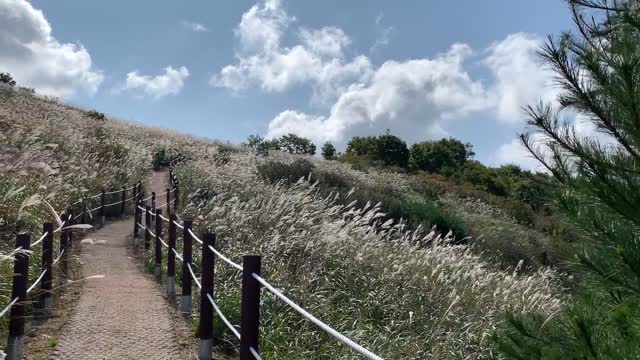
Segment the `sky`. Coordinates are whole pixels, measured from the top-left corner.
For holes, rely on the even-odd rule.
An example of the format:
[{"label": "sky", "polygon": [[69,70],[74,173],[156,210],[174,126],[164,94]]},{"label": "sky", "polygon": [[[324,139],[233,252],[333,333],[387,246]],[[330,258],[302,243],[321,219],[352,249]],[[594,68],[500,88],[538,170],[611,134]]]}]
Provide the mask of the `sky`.
[{"label": "sky", "polygon": [[389,131],[411,143],[451,136],[474,145],[476,159],[492,167],[512,162],[531,169],[539,168],[515,139],[524,128],[523,105],[552,100],[557,94],[549,71],[535,53],[548,35],[557,35],[573,27],[564,0],[423,1],[339,0],[309,1],[278,0],[250,1],[86,1],[0,0],[0,72],[10,72],[18,83],[75,104],[126,119],[239,144],[252,133],[271,138],[292,132],[310,138],[319,146],[330,140],[342,151],[351,136],[376,135]]}]

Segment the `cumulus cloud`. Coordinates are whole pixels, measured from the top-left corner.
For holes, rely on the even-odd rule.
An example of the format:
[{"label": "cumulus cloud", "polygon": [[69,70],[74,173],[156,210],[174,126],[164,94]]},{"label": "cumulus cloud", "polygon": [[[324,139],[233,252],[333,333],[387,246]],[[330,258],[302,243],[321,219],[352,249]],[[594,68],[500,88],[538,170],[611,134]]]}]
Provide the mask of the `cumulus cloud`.
[{"label": "cumulus cloud", "polygon": [[256,85],[268,92],[282,92],[296,85],[308,83],[312,85],[314,93],[314,102],[325,103],[347,89],[350,84],[365,80],[372,75],[372,65],[366,56],[357,56],[351,59],[346,58],[344,50],[351,42],[350,38],[339,28],[329,26],[318,29],[300,27],[293,31],[299,41],[289,46],[282,45],[282,39],[296,19],[285,12],[279,0],[268,0],[253,6],[241,16],[241,20],[234,32],[239,44],[236,54],[237,62],[226,66],[210,79],[210,84],[237,92]]},{"label": "cumulus cloud", "polygon": [[169,95],[176,95],[181,91],[184,85],[184,80],[189,76],[189,72],[187,68],[183,66],[176,69],[170,66],[169,66],[164,69],[164,74],[157,75],[152,77],[147,75],[142,75],[138,73],[138,71],[129,72],[127,75],[125,84],[122,90],[126,90],[130,92],[139,92],[157,99]]},{"label": "cumulus cloud", "polygon": [[195,32],[205,32],[209,30],[202,24],[194,22],[186,21],[187,20],[183,21],[182,22],[183,27],[187,29],[188,30]]},{"label": "cumulus cloud", "polygon": [[394,30],[394,26],[382,27],[381,28],[381,24],[384,17],[384,14],[381,10],[378,14],[375,20],[376,25],[378,34],[374,43],[370,48],[369,51],[372,54],[378,53],[380,51],[384,48],[388,46],[390,39],[391,35]]},{"label": "cumulus cloud", "polygon": [[465,44],[455,44],[447,52],[430,59],[411,60],[403,62],[387,61],[376,71],[369,81],[353,85],[338,98],[327,117],[313,116],[290,110],[280,113],[269,124],[267,137],[275,137],[291,132],[308,137],[317,142],[330,140],[340,143],[354,135],[380,134],[381,129],[388,129],[411,142],[438,135],[445,135],[440,123],[443,118],[458,116],[471,112],[487,109],[490,104],[484,87],[480,82],[472,80],[463,67],[464,60],[471,54],[471,49]]},{"label": "cumulus cloud", "polygon": [[552,75],[551,71],[540,62],[535,54],[541,43],[541,39],[534,35],[523,33],[509,34],[505,39],[493,43],[488,49],[488,54],[483,63],[492,71],[495,83],[491,90],[495,99],[496,111],[499,120],[509,123],[520,123],[523,117],[522,106],[536,100],[553,101],[559,90],[553,86]]},{"label": "cumulus cloud", "polygon": [[78,92],[95,93],[103,80],[103,74],[93,67],[90,54],[83,46],[69,43],[61,43],[52,36],[52,28],[41,10],[35,9],[29,2],[22,0],[0,0],[0,57],[0,72],[10,72],[19,84],[34,88],[40,92],[51,95],[64,97],[72,95]]},{"label": "cumulus cloud", "polygon": [[501,145],[496,152],[494,158],[494,164],[498,165],[509,164],[516,164],[526,169],[537,171],[545,170],[544,169],[543,165],[534,158],[531,154],[524,146],[519,139],[513,139],[511,142]]}]

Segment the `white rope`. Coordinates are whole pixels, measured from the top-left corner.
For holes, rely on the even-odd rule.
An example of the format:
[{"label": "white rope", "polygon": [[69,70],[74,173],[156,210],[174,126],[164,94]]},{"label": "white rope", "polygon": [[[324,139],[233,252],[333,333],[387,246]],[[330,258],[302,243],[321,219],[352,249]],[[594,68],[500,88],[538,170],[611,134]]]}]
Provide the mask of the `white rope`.
[{"label": "white rope", "polygon": [[48,232],[48,231],[44,233],[37,241],[32,244],[31,243],[31,247],[35,247],[36,246],[46,238],[49,233]]},{"label": "white rope", "polygon": [[255,349],[252,347],[249,348],[249,349],[251,353],[254,357],[257,360],[262,360],[262,359]]},{"label": "white rope", "polygon": [[58,257],[53,261],[52,265],[54,265],[60,260],[63,255],[65,251],[64,248],[60,253]]},{"label": "white rope", "polygon": [[19,299],[20,298],[16,297],[0,312],[0,317],[3,317],[8,311]]},{"label": "white rope", "polygon": [[65,221],[63,221],[61,225],[56,229],[55,228],[54,233],[60,232],[61,230],[65,225],[67,221],[66,219]]},{"label": "white rope", "polygon": [[177,219],[178,219],[179,222],[183,222],[182,221],[179,216],[178,214],[175,214]]},{"label": "white rope", "polygon": [[210,294],[206,294],[215,311],[221,319],[234,334],[239,340],[241,338],[240,334],[235,328],[222,313],[214,301]]},{"label": "white rope", "polygon": [[172,249],[173,252],[176,257],[177,258],[181,261],[184,261],[183,257],[174,249],[176,248]]},{"label": "white rope", "polygon": [[153,195],[148,196],[150,197],[144,198],[143,197],[142,201],[146,201],[145,202],[151,199]]},{"label": "white rope", "polygon": [[156,209],[162,208],[166,206],[167,206],[168,203],[166,203],[162,205],[157,206],[159,205],[156,206]]},{"label": "white rope", "polygon": [[189,270],[194,281],[198,287],[200,289],[201,289],[201,285],[192,269],[190,263],[187,263],[187,266]]},{"label": "white rope", "polygon": [[144,208],[138,205],[137,207],[142,211],[145,211],[146,213],[146,208]]},{"label": "white rope", "polygon": [[146,229],[149,231],[150,235],[154,237],[155,238],[156,238],[156,234],[154,234],[150,229]]},{"label": "white rope", "polygon": [[242,271],[242,266],[232,261],[225,256],[210,245],[207,247],[216,255],[226,262],[231,266],[241,271]]},{"label": "white rope", "polygon": [[99,206],[95,208],[88,210],[91,212],[93,212],[100,209],[101,208],[103,207],[101,206]]},{"label": "white rope", "polygon": [[179,223],[174,220],[173,223],[178,227],[181,229],[184,229],[184,226],[180,225]]},{"label": "white rope", "polygon": [[120,190],[109,191],[111,192],[105,192],[105,195],[109,195],[122,192],[122,189],[118,189]]},{"label": "white rope", "polygon": [[73,218],[75,220],[82,216],[85,212],[84,210],[83,212],[82,212]]},{"label": "white rope", "polygon": [[369,359],[378,360],[383,360],[383,358],[373,353],[335,330],[308,312],[288,298],[265,280],[255,273],[251,273],[253,277],[266,288],[275,295],[303,316],[315,324],[338,340]]},{"label": "white rope", "polygon": [[118,201],[113,203],[105,205],[103,206],[108,207],[115,205],[122,204],[122,201]]},{"label": "white rope", "polygon": [[193,233],[191,229],[188,229],[188,231],[196,242],[197,242],[202,245],[203,244],[202,240],[201,240]]},{"label": "white rope", "polygon": [[168,244],[164,242],[162,238],[160,237],[158,237],[158,239],[162,244],[164,246],[167,248],[169,248]]},{"label": "white rope", "polygon": [[146,226],[139,223],[137,223],[138,226],[143,229],[146,229]]},{"label": "white rope", "polygon": [[45,274],[47,270],[46,269],[42,271],[42,272],[38,278],[27,290],[27,294],[31,292],[37,285],[42,279]]},{"label": "white rope", "polygon": [[169,192],[166,191],[165,192],[160,194],[156,194],[156,198],[160,197],[161,196],[165,195]]},{"label": "white rope", "polygon": [[168,219],[161,215],[158,216],[165,221],[170,222],[170,219]]}]

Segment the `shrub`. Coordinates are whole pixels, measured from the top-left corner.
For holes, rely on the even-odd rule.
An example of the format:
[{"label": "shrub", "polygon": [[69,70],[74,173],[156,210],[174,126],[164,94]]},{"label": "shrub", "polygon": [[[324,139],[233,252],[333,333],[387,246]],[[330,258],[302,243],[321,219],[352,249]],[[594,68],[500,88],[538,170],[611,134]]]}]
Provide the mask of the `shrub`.
[{"label": "shrub", "polygon": [[409,159],[409,151],[405,142],[398,137],[390,134],[388,130],[386,134],[378,136],[358,137],[354,137],[348,142],[346,152],[349,155],[361,157],[368,159],[371,164],[393,166],[406,167]]},{"label": "shrub", "polygon": [[417,170],[423,170],[431,172],[438,172],[446,168],[456,169],[464,165],[466,161],[475,155],[469,142],[465,144],[455,138],[443,139],[436,141],[427,141],[414,144],[411,148],[411,153],[409,163],[411,168]]},{"label": "shrub", "polygon": [[13,79],[9,73],[0,73],[0,83],[6,84],[12,87],[16,85],[16,81]]},{"label": "shrub", "polygon": [[102,113],[95,110],[91,110],[86,113],[88,117],[100,121],[105,121],[106,119],[106,115]]},{"label": "shrub", "polygon": [[326,160],[335,160],[337,159],[336,150],[334,146],[331,142],[327,142],[323,145],[322,150],[322,157]]},{"label": "shrub", "polygon": [[304,177],[308,177],[315,167],[309,160],[303,159],[299,159],[289,164],[272,160],[258,166],[258,173],[265,179],[271,183],[276,183],[280,181],[284,181],[288,184],[294,183]]}]

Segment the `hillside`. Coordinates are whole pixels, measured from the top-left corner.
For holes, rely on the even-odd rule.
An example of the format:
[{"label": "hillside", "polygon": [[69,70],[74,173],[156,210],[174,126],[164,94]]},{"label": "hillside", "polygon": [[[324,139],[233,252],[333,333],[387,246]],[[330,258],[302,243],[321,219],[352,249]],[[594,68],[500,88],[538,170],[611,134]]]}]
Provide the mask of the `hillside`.
[{"label": "hillside", "polygon": [[[0,244],[5,254],[13,247],[16,232],[39,230],[43,220],[51,218],[44,199],[57,210],[103,188],[118,188],[139,180],[153,168],[174,162],[183,195],[179,213],[182,219],[198,219],[198,232],[206,228],[216,232],[220,249],[233,258],[252,253],[263,255],[263,277],[269,278],[312,313],[385,358],[492,358],[491,334],[502,323],[505,310],[521,313],[533,311],[548,315],[558,311],[564,299],[557,272],[542,266],[526,272],[504,268],[542,255],[549,243],[548,236],[514,220],[505,209],[473,196],[473,192],[452,191],[458,188],[442,179],[387,172],[373,168],[359,170],[350,164],[274,152],[265,157],[243,148],[109,118],[102,120],[93,113],[19,91],[0,89],[0,101]],[[264,296],[262,354],[269,359],[311,358],[355,358],[354,353],[328,340],[328,336],[285,307],[275,297]],[[430,224],[434,213],[457,217],[472,238],[462,241],[417,222],[400,220],[408,204]],[[237,272],[221,267],[216,274],[219,289],[217,301],[235,324],[239,322]],[[232,336],[217,322],[219,351],[233,352]],[[1,305],[8,303],[7,282],[3,282]],[[3,278],[9,277],[11,261],[2,262]]]}]

